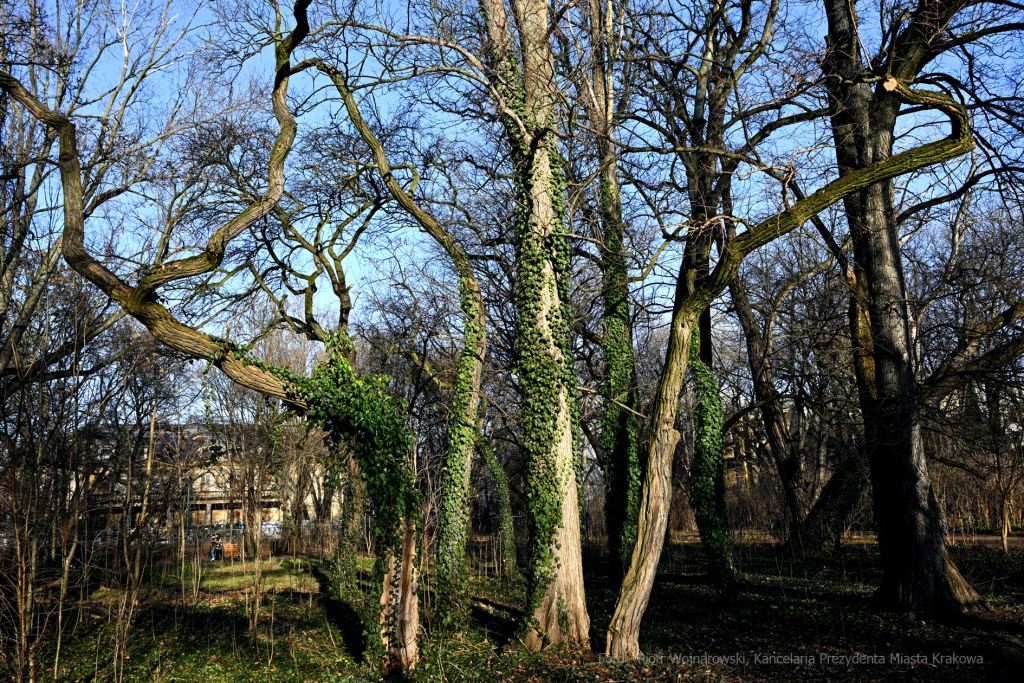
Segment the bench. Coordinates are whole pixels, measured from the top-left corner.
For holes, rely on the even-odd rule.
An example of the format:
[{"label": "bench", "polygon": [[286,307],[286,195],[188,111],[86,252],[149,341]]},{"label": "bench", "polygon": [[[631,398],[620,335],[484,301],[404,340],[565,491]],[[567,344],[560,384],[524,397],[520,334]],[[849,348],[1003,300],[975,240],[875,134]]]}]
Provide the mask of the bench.
[{"label": "bench", "polygon": [[239,554],[239,548],[237,543],[223,543],[222,548],[223,558],[226,559],[229,557],[237,557]]}]

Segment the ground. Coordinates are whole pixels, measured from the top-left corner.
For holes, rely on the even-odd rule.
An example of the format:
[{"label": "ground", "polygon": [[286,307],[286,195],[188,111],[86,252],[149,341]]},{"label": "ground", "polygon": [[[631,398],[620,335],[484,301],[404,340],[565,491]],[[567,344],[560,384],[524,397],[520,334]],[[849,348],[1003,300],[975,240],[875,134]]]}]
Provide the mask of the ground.
[{"label": "ground", "polygon": [[[474,578],[471,622],[463,633],[441,637],[432,631],[429,581],[424,581],[422,659],[411,679],[418,681],[628,681],[1018,681],[1024,666],[1024,549],[1005,555],[998,549],[978,546],[952,548],[951,553],[963,573],[987,599],[992,609],[951,624],[922,623],[900,615],[874,613],[868,600],[878,580],[876,549],[869,543],[848,544],[832,557],[801,557],[764,542],[737,544],[736,553],[744,578],[732,595],[718,597],[704,578],[699,544],[674,543],[665,554],[640,638],[645,657],[639,664],[612,662],[590,652],[555,651],[536,656],[524,654],[513,636],[523,592],[515,584]],[[154,570],[148,592],[138,602],[122,665],[117,663],[117,591],[97,586],[65,628],[57,681],[341,682],[382,680],[382,675],[363,661],[363,627],[356,604],[321,596],[318,586],[319,564],[315,557],[267,562],[265,599],[256,628],[250,632],[251,580],[239,564],[207,565],[197,592],[172,569]],[[588,563],[587,599],[593,624],[593,652],[603,652],[603,634],[616,596],[605,586],[598,559]],[[51,667],[40,680],[53,680],[52,648],[45,653]]]}]

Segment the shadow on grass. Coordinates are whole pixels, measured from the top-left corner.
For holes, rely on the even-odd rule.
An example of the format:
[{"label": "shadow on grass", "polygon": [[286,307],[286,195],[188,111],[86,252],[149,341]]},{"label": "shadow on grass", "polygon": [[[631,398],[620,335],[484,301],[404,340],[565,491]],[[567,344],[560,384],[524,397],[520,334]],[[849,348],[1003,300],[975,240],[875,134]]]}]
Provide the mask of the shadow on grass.
[{"label": "shadow on grass", "polygon": [[[331,577],[327,575],[319,565],[309,565],[308,570],[320,586],[320,601],[323,606],[325,615],[329,621],[339,633],[346,649],[356,663],[365,663],[367,645],[367,641],[362,618],[358,611],[347,601],[335,596],[337,592],[333,587]],[[356,581],[362,585],[365,572],[360,571]]]},{"label": "shadow on grass", "polygon": [[[806,680],[816,672],[827,680],[987,680],[1009,680],[1006,675],[1024,664],[1024,628],[1019,609],[1013,607],[1014,588],[1021,576],[1019,564],[990,552],[962,551],[957,559],[976,576],[993,576],[993,589],[1010,608],[972,615],[947,623],[921,621],[902,614],[878,612],[871,598],[881,577],[876,547],[843,547],[840,552],[824,556],[794,554],[787,548],[766,545],[746,547],[738,563],[743,575],[733,594],[720,597],[700,573],[658,574],[639,638],[646,654],[746,654],[747,668],[742,671],[751,680]],[[756,654],[813,655],[818,666],[802,673],[795,668],[756,666]],[[965,655],[984,655],[984,665],[938,666],[902,665],[899,655],[922,656],[928,659]],[[822,664],[828,657],[860,653],[884,658],[885,665],[842,670]],[[698,548],[675,548],[670,562],[699,568]],[[614,595],[597,582],[588,589],[588,602],[614,604]],[[608,609],[592,609],[591,615],[600,615]]]},{"label": "shadow on grass", "polygon": [[339,599],[332,599],[324,597],[323,602],[324,610],[327,617],[340,634],[345,647],[356,663],[364,663],[365,659],[367,643],[361,616],[349,603]]},{"label": "shadow on grass", "polygon": [[471,609],[471,618],[474,624],[480,628],[485,630],[489,638],[494,644],[495,652],[499,653],[504,651],[513,641],[520,621],[521,613],[517,611],[512,611],[504,606],[484,598],[474,597]]}]

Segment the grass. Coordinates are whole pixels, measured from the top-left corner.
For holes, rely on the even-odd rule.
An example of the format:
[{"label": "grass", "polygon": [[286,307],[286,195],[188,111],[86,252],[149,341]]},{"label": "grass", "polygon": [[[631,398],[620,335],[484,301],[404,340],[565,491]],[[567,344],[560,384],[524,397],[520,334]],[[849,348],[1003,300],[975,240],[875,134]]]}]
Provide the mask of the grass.
[{"label": "grass", "polygon": [[[262,575],[266,590],[277,591],[284,590],[306,592],[311,592],[317,589],[317,581],[304,569],[301,562],[296,566],[284,566],[285,564],[292,565],[291,560],[279,561],[272,560],[263,562]],[[251,563],[244,565],[240,562],[215,564],[202,576],[201,591],[229,593],[240,589],[251,580],[253,569]]]},{"label": "grass", "polygon": [[[492,580],[473,579],[470,623],[457,637],[433,633],[428,580],[423,581],[421,661],[411,678],[416,681],[602,681],[976,681],[1017,680],[1024,660],[1024,551],[1004,555],[994,548],[954,548],[951,552],[960,569],[984,595],[995,610],[954,624],[924,624],[900,615],[876,613],[868,600],[878,581],[877,550],[871,544],[850,544],[831,557],[795,557],[767,543],[738,543],[736,553],[744,580],[733,594],[719,597],[703,577],[703,556],[697,543],[673,543],[666,551],[640,636],[645,658],[639,663],[613,663],[590,653],[557,650],[534,656],[523,652],[514,636],[524,597],[521,587]],[[382,681],[381,674],[361,659],[365,638],[354,604],[324,599],[317,590],[314,560],[266,562],[267,595],[256,630],[249,631],[246,609],[249,582],[240,565],[206,565],[197,606],[181,606],[179,577],[169,570],[152,574],[151,588],[136,613],[122,671],[115,671],[113,651],[117,622],[99,609],[81,610],[77,626],[67,635],[56,680],[82,682],[122,681],[279,682]],[[587,567],[587,595],[596,652],[603,652],[603,637],[615,600],[596,563]],[[114,591],[108,588],[87,599],[109,611]],[[983,663],[947,660],[953,656],[981,657]],[[52,669],[39,678],[54,680]]]},{"label": "grass", "polygon": [[[311,561],[302,559],[281,559],[276,558],[262,561],[261,574],[267,590],[315,591],[318,585],[316,581],[308,571]],[[253,563],[231,560],[203,564],[200,580],[200,590],[206,593],[227,593],[244,589],[252,583]],[[169,565],[162,567],[156,567],[150,573],[151,582],[158,582],[167,590],[180,590],[182,583],[191,588],[194,581],[190,568],[187,566],[183,574],[180,566]]]},{"label": "grass", "polygon": [[[338,672],[355,667],[355,663],[342,648],[332,644],[330,627],[318,608],[303,600],[303,595],[274,594],[266,601],[266,616],[255,633],[248,633],[244,608],[236,601],[184,610],[168,605],[148,604],[137,612],[133,633],[129,640],[123,681],[200,681],[207,683],[246,681],[327,681]],[[77,638],[63,657],[59,681],[96,681],[115,680],[110,654],[114,645],[115,623],[98,624]]]}]

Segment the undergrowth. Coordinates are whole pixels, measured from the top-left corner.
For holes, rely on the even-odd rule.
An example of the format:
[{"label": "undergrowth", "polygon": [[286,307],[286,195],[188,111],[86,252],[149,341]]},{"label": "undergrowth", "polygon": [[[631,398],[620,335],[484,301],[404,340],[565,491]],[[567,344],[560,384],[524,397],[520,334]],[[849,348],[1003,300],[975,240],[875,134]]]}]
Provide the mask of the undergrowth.
[{"label": "undergrowth", "polygon": [[[471,618],[463,631],[453,634],[434,628],[439,616],[432,613],[432,576],[421,581],[423,613],[420,663],[408,678],[431,683],[446,681],[544,681],[707,680],[752,681],[857,680],[1000,681],[1024,648],[1013,649],[1011,641],[1021,633],[1024,590],[1024,553],[977,547],[951,547],[951,555],[961,571],[996,609],[979,620],[953,624],[925,624],[902,615],[876,613],[868,600],[879,579],[876,547],[864,544],[849,545],[831,556],[803,557],[765,543],[737,543],[736,557],[741,579],[730,595],[720,596],[704,577],[704,555],[698,543],[683,543],[667,547],[640,635],[645,657],[638,663],[611,662],[599,657],[615,596],[606,586],[604,567],[597,561],[587,566],[587,599],[593,627],[593,652],[552,651],[537,655],[526,654],[515,637],[526,598],[524,586],[516,582],[477,578],[469,583]],[[256,629],[247,629],[243,577],[228,566],[209,566],[196,604],[184,604],[172,573],[156,571],[136,615],[122,670],[113,668],[111,652],[115,630],[114,589],[95,590],[71,617],[63,640],[59,672],[42,671],[39,680],[86,682],[198,681],[202,683],[265,682],[327,683],[384,680],[374,663],[365,661],[366,632],[360,603],[369,594],[323,595],[317,584],[318,561],[301,558],[268,564],[269,593]],[[902,664],[889,660],[892,653],[930,657],[964,653],[983,658],[984,664]],[[856,654],[885,656],[885,663],[838,667],[821,663],[821,658]],[[779,664],[779,657],[803,657],[803,663]],[[367,574],[370,562],[362,560],[356,571]]]}]

